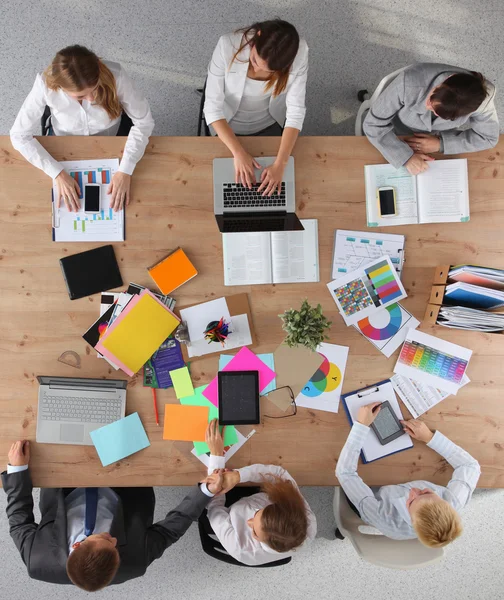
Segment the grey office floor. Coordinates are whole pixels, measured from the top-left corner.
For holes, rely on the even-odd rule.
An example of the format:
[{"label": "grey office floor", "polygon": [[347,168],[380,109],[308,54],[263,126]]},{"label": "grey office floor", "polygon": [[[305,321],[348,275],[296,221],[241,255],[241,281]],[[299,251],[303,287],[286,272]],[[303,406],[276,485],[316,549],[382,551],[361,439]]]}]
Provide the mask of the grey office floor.
[{"label": "grey office floor", "polygon": [[[32,85],[36,73],[46,67],[57,49],[73,43],[86,44],[104,58],[121,62],[150,100],[158,135],[195,135],[199,99],[194,90],[204,82],[207,64],[219,35],[256,21],[279,16],[294,23],[311,46],[305,135],[351,135],[358,105],[355,92],[362,87],[372,90],[383,75],[415,61],[445,62],[481,71],[500,88],[504,90],[504,46],[502,42],[504,11],[501,0],[340,0],[244,0],[240,2],[217,0],[105,0],[22,0],[2,4],[0,23],[0,80],[2,84],[0,108],[0,134],[7,134],[21,104]],[[480,490],[464,513],[465,535],[448,550],[445,561],[428,569],[405,573],[381,569],[360,562],[349,542],[333,540],[332,488],[307,488],[303,490],[319,519],[319,536],[309,550],[286,567],[264,571],[227,566],[202,554],[195,526],[140,579],[98,594],[111,599],[179,598],[185,600],[214,600],[270,598],[296,600],[302,598],[372,600],[416,600],[439,597],[449,600],[491,600],[503,597],[504,515],[504,492]],[[54,600],[85,597],[83,592],[31,581],[8,535],[6,518],[0,518],[0,598]],[[157,518],[176,505],[185,492],[181,488],[157,488]],[[503,116],[504,94],[499,94],[496,106]],[[0,494],[0,514],[5,511],[5,496]]]}]

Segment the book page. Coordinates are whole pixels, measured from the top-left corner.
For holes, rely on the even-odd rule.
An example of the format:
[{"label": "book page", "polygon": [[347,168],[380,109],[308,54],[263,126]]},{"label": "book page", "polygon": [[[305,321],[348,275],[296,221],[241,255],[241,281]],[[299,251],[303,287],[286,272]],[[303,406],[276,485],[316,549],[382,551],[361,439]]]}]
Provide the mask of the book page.
[{"label": "book page", "polygon": [[319,282],[318,233],[318,223],[316,219],[301,220],[305,231],[271,232],[271,242],[273,273],[273,283]]},{"label": "book page", "polygon": [[[418,223],[418,214],[416,184],[415,180],[404,167],[397,169],[389,164],[383,165],[365,165],[366,200],[367,222],[368,227],[401,225]],[[397,216],[380,217],[377,189],[383,187],[391,187],[395,188]]]},{"label": "book page", "polygon": [[224,280],[225,286],[258,284],[267,283],[273,283],[271,261],[271,240],[269,232],[252,232],[248,233],[228,233],[222,234],[223,242]]},{"label": "book page", "polygon": [[467,159],[451,159],[449,160],[437,160],[429,163],[429,169],[417,176],[417,183],[419,203],[419,223],[457,222],[469,220],[469,205]]}]

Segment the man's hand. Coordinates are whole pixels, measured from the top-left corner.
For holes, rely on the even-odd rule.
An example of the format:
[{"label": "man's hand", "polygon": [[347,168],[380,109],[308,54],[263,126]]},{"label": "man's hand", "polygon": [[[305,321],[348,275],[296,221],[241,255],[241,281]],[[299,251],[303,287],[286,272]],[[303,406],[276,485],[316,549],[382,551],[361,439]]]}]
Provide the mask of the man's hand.
[{"label": "man's hand", "polygon": [[29,464],[30,456],[30,443],[26,440],[18,441],[12,444],[11,448],[8,454],[8,463],[12,466],[24,466]]},{"label": "man's hand", "polygon": [[403,420],[400,421],[403,426],[405,432],[415,439],[426,443],[430,442],[434,435],[434,432],[431,431],[423,421],[422,421],[412,419],[407,421]]},{"label": "man's hand", "polygon": [[375,402],[370,404],[360,407],[357,415],[357,422],[369,427],[373,422],[378,414],[380,410],[381,402]]},{"label": "man's hand", "polygon": [[222,488],[218,495],[224,494],[228,492],[236,486],[240,481],[240,475],[238,471],[226,469],[223,474],[223,479]]},{"label": "man's hand", "polygon": [[200,482],[202,483],[206,483],[208,489],[212,494],[217,495],[222,490],[223,484],[223,469],[217,469],[205,479]]},{"label": "man's hand", "polygon": [[420,174],[428,169],[428,162],[436,159],[428,155],[421,153],[415,153],[410,158],[404,165],[410,174],[413,176]]},{"label": "man's hand", "polygon": [[435,153],[440,151],[441,145],[439,137],[434,135],[422,133],[416,133],[412,136],[408,136],[404,138],[404,141],[412,148],[414,152],[428,154]]},{"label": "man's hand", "polygon": [[205,436],[205,440],[210,450],[211,455],[218,456],[224,456],[224,444],[223,439],[225,428],[225,426],[221,435],[219,428],[218,419],[213,419],[208,425]]}]

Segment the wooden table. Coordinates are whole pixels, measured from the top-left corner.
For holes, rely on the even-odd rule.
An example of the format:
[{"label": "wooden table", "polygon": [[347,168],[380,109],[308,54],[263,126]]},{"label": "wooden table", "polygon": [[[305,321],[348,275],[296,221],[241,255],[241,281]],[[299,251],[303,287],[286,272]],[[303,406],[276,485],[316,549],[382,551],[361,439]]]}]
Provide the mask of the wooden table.
[{"label": "wooden table", "polygon": [[[179,244],[185,248],[199,270],[199,275],[174,293],[179,306],[247,290],[259,343],[255,351],[273,351],[283,338],[278,314],[290,307],[298,307],[305,296],[313,303],[320,302],[331,321],[330,342],[351,347],[343,391],[372,384],[391,375],[397,354],[388,360],[354,329],[345,326],[325,285],[330,279],[334,230],[338,228],[362,230],[366,228],[363,165],[384,161],[364,137],[301,137],[295,148],[297,211],[300,217],[319,219],[320,284],[294,285],[265,285],[234,288],[223,287],[222,242],[213,215],[212,158],[228,156],[225,146],[215,139],[153,137],[133,177],[132,203],[127,210],[127,242],[114,244],[124,282],[151,284],[146,268]],[[5,460],[11,442],[22,437],[35,441],[38,375],[127,378],[120,370],[117,375],[80,337],[98,315],[99,295],[70,302],[57,259],[101,244],[52,243],[50,223],[50,179],[14,151],[7,136],[0,140],[0,319],[2,323],[0,349],[0,460]],[[442,224],[386,228],[387,233],[406,233],[406,263],[403,280],[408,296],[403,305],[422,321],[436,265],[466,263],[504,267],[504,138],[496,149],[469,155],[471,218],[468,224]],[[203,465],[190,454],[191,443],[162,441],[162,428],[155,425],[151,393],[136,376],[128,384],[127,413],[138,411],[151,441],[151,447],[104,469],[93,447],[32,444],[32,475],[35,486],[130,486],[191,485],[205,474]],[[504,487],[504,336],[420,326],[422,330],[474,350],[468,373],[472,382],[425,415],[426,423],[446,434],[481,461],[481,487]],[[296,417],[266,421],[227,465],[235,468],[257,462],[283,465],[301,485],[336,485],[335,464],[350,428],[343,411],[338,414],[300,409]],[[452,471],[446,461],[419,442],[414,449],[358,468],[368,484],[390,484],[419,478],[446,484]],[[42,138],[41,143],[58,160],[120,157],[125,140],[121,138],[55,138]],[[192,364],[194,385],[209,382],[217,372],[216,356]],[[278,145],[277,138],[249,138],[242,142],[253,155],[274,155]],[[80,371],[56,361],[64,350],[75,350],[83,360]],[[172,390],[158,391],[161,419],[165,403],[177,402]]]}]

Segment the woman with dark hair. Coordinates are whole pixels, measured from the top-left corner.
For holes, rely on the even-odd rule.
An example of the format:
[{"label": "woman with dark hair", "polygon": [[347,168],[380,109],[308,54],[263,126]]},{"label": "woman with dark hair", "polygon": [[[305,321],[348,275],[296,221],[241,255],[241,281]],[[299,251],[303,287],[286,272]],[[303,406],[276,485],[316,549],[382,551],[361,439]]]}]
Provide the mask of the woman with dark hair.
[{"label": "woman with dark hair", "polygon": [[[302,546],[313,540],[316,534],[316,518],[292,477],[280,466],[255,464],[240,469],[224,472],[223,490],[212,499],[207,509],[207,516],[211,531],[230,555],[241,563],[251,566],[255,566],[277,561],[291,556]],[[216,469],[222,469],[225,463],[223,438],[219,431],[218,422],[215,418],[208,426],[206,440],[211,453],[208,471],[209,475]],[[232,490],[240,482],[252,482],[261,483],[261,492],[240,499],[230,506],[226,506],[226,493]]]},{"label": "woman with dark hair", "polygon": [[243,135],[282,136],[279,150],[274,164],[264,169],[261,175],[262,182],[259,188],[264,194],[271,195],[276,190],[280,190],[284,170],[303,124],[306,110],[305,99],[308,64],[308,45],[299,36],[294,26],[278,19],[253,24],[249,27],[221,37],[214,52],[208,68],[204,112],[206,121],[213,131],[226,145],[234,156],[236,181],[250,188],[255,182],[254,168],[260,168],[254,159],[242,146],[237,137]]},{"label": "woman with dark hair", "polygon": [[[428,169],[428,161],[433,160],[430,153],[456,154],[484,150],[495,146],[499,139],[499,124],[494,102],[496,88],[479,73],[448,65],[424,63],[419,63],[406,68],[397,75],[373,102],[363,124],[364,132],[370,141],[396,169],[404,165],[413,176]],[[397,135],[406,135],[403,141]]]},{"label": "woman with dark hair", "polygon": [[136,88],[120,64],[100,59],[94,52],[82,46],[74,45],[60,50],[44,72],[37,75],[32,89],[25,100],[10,131],[12,145],[31,163],[56,181],[58,190],[57,207],[63,199],[68,209],[78,211],[80,206],[79,196],[82,192],[77,183],[34,137],[34,133],[40,128],[40,122],[47,105],[51,111],[51,130],[53,135],[88,135],[115,136],[118,132],[123,111],[129,116],[133,123],[127,139],[118,172],[114,175],[107,191],[111,196],[111,208],[117,210],[129,203],[131,178],[136,165],[143,155],[154,125],[148,101]]}]

